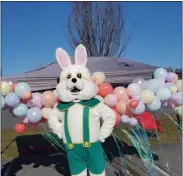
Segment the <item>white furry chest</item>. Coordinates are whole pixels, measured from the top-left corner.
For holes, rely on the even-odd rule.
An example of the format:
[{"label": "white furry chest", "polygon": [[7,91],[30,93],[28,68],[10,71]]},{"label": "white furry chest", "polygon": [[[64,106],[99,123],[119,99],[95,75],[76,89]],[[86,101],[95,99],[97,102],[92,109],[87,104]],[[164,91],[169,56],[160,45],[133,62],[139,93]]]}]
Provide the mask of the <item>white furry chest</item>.
[{"label": "white furry chest", "polygon": [[[76,104],[69,108],[67,118],[67,124],[70,136],[73,143],[83,143],[83,137],[84,127],[83,118],[84,108],[83,106],[79,104]],[[97,112],[97,108],[91,108],[89,109],[88,120],[88,126],[90,142],[95,142],[95,141],[99,140],[100,130],[100,114]],[[66,138],[64,128],[63,130],[63,139],[66,144]]]}]

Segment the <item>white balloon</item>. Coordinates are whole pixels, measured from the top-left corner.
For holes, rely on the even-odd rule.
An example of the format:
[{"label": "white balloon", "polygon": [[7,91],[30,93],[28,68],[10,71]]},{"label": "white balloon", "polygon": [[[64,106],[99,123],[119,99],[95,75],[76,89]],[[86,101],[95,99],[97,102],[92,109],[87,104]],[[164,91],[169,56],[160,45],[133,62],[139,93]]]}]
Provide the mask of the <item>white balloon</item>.
[{"label": "white balloon", "polygon": [[133,114],[140,115],[145,111],[145,106],[143,102],[141,101],[139,101],[139,103],[137,107],[135,108],[131,108],[131,111]]},{"label": "white balloon", "polygon": [[160,100],[168,100],[171,96],[171,91],[167,88],[165,88],[161,87],[157,93],[156,95],[159,99]]},{"label": "white balloon", "polygon": [[157,93],[161,86],[160,81],[157,79],[152,79],[148,81],[146,89],[152,91],[153,93]]},{"label": "white balloon", "polygon": [[159,99],[159,97],[158,99],[155,95],[154,100],[151,104],[147,104],[147,108],[151,111],[155,111],[160,109],[161,105],[161,101]]},{"label": "white balloon", "polygon": [[122,115],[121,118],[121,122],[125,124],[128,124],[129,122],[129,118],[130,120],[129,116],[125,115]]},{"label": "white balloon", "polygon": [[42,111],[42,117],[46,119],[48,119],[48,116],[52,109],[53,108],[43,108]]},{"label": "white balloon", "polygon": [[136,126],[138,123],[137,119],[132,117],[129,119],[129,124],[132,126]]}]

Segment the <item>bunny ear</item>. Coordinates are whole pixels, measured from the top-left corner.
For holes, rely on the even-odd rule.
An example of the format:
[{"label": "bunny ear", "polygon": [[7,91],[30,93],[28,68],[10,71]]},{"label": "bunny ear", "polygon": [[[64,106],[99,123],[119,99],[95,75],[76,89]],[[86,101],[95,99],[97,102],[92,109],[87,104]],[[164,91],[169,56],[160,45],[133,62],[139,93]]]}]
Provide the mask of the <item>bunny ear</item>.
[{"label": "bunny ear", "polygon": [[71,65],[71,60],[69,56],[66,51],[61,48],[57,48],[56,51],[56,59],[61,68],[63,69]]},{"label": "bunny ear", "polygon": [[75,50],[75,63],[78,65],[84,66],[85,68],[87,61],[87,53],[86,49],[84,45],[80,44]]}]

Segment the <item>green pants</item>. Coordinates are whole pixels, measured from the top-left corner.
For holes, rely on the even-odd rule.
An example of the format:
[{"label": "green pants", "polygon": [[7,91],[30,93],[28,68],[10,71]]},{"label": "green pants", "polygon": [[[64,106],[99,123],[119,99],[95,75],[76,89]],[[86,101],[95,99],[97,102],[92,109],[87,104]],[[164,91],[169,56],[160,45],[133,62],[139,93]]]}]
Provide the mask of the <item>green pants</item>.
[{"label": "green pants", "polygon": [[100,174],[104,171],[105,167],[105,157],[103,149],[99,141],[94,143],[92,143],[90,147],[86,148],[83,147],[83,144],[74,144],[74,148],[72,149],[68,149],[66,145],[65,146],[68,158],[69,165],[70,169],[72,175],[76,175],[80,173],[86,169],[88,169],[91,173],[96,174]]}]

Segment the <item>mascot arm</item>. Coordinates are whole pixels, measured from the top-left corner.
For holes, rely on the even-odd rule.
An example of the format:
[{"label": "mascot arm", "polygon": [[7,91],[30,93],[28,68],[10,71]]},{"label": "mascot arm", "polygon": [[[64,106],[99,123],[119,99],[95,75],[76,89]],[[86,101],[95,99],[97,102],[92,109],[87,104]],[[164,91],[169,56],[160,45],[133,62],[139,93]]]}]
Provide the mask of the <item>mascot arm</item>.
[{"label": "mascot arm", "polygon": [[103,142],[104,142],[107,137],[109,137],[113,130],[114,124],[115,126],[116,116],[113,110],[106,105],[102,103],[101,102],[99,109],[100,109],[100,113],[101,117],[103,120],[103,124],[100,131],[100,141]]},{"label": "mascot arm", "polygon": [[60,112],[57,108],[55,108],[49,113],[48,120],[48,124],[51,129],[53,132],[54,133],[58,135],[58,137],[62,139],[63,135],[62,132],[63,134],[63,124],[64,112]]}]

